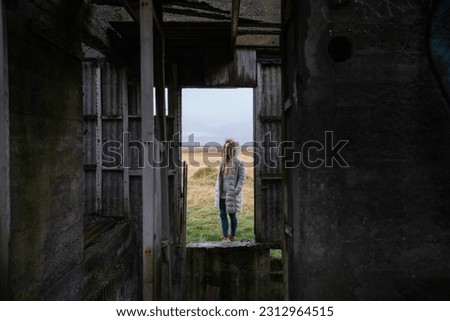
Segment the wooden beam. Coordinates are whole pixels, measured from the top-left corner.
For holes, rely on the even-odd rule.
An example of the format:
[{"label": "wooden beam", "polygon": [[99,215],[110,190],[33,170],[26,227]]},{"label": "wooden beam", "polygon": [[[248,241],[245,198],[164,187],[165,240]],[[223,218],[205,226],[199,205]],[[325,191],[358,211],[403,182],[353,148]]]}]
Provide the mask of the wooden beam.
[{"label": "wooden beam", "polygon": [[10,228],[10,168],[9,125],[9,92],[8,69],[7,47],[6,15],[4,11],[4,0],[0,4],[0,151],[1,149],[0,158],[0,300],[9,300],[9,281],[8,277],[9,265],[9,250]]},{"label": "wooden beam", "polygon": [[151,300],[155,299],[154,292],[155,282],[154,235],[154,168],[148,164],[153,160],[154,126],[153,99],[154,76],[153,37],[153,4],[152,0],[140,0],[140,15],[141,79],[141,91],[142,139],[144,142],[144,167],[142,170],[142,217],[143,267],[143,300]]},{"label": "wooden beam", "polygon": [[159,18],[157,13],[154,9],[153,14],[153,19],[154,25],[157,29],[159,31],[160,35],[161,35],[165,34],[163,32],[162,22],[160,18]]},{"label": "wooden beam", "polygon": [[120,219],[110,219],[105,221],[99,222],[85,228],[84,233],[84,247],[85,249],[92,245],[95,240],[96,239],[115,225],[116,225],[119,220]]},{"label": "wooden beam", "polygon": [[112,45],[111,44],[110,39],[103,39],[98,35],[94,34],[93,30],[85,30],[83,37],[83,43],[107,56],[110,61],[117,62],[123,64],[124,62],[123,58],[118,56],[112,49]]},{"label": "wooden beam", "polygon": [[[120,93],[122,105],[123,123],[123,133],[129,133],[129,123],[128,90],[127,71],[126,67],[122,67],[119,72],[120,72],[119,80],[120,82]],[[123,164],[123,183],[124,191],[123,189],[124,201],[124,219],[129,221],[130,217],[130,180],[129,169],[128,164]],[[123,145],[123,159],[125,159],[125,153],[129,154],[129,140],[124,138]],[[130,159],[131,155],[128,155],[127,158]]]},{"label": "wooden beam", "polygon": [[102,123],[103,125],[102,116],[102,96],[101,65],[97,65],[95,68],[95,86],[96,108],[97,121],[96,132],[96,213],[100,216],[102,213],[102,160],[103,134]]},{"label": "wooden beam", "polygon": [[165,7],[167,8],[164,8],[164,13],[176,14],[177,15],[188,16],[205,18],[217,20],[228,20],[229,18],[229,13],[228,15],[224,14],[211,13],[188,9],[169,8]]},{"label": "wooden beam", "polygon": [[187,187],[188,171],[188,167],[186,161],[183,161],[182,168],[182,201],[182,207],[180,221],[181,219],[181,241],[182,247],[186,247],[187,231],[186,232],[187,212]]},{"label": "wooden beam", "polygon": [[164,45],[164,38],[161,36],[155,36],[154,44],[155,52],[155,67],[154,65],[155,73],[155,87],[156,109],[157,127],[155,131],[156,135],[156,138],[163,142],[167,141],[166,132],[165,99],[165,78]]},{"label": "wooden beam", "polygon": [[237,31],[239,22],[240,6],[240,0],[232,0],[231,24],[231,33],[230,42],[231,57],[233,57],[234,59],[236,46]]},{"label": "wooden beam", "polygon": [[244,19],[240,18],[242,19],[239,19],[239,27],[246,28],[267,28],[280,29],[281,31],[282,25],[279,23],[273,23],[258,21],[254,20]]},{"label": "wooden beam", "polygon": [[206,2],[194,2],[183,0],[164,0],[164,5],[165,7],[176,6],[187,8],[197,9],[200,10],[210,12],[226,14],[229,14],[229,12],[212,6]]},{"label": "wooden beam", "polygon": [[271,48],[275,49],[280,47],[280,37],[277,35],[239,35],[237,39],[237,46],[239,47],[262,48]]},{"label": "wooden beam", "polygon": [[139,22],[139,14],[137,5],[135,5],[131,4],[136,2],[135,1],[125,0],[91,0],[93,4],[102,5],[106,5],[123,7],[135,22]]},{"label": "wooden beam", "polygon": [[267,29],[245,28],[239,28],[237,32],[237,35],[280,35],[281,33],[281,29]]},{"label": "wooden beam", "polygon": [[131,4],[130,1],[124,0],[120,0],[122,8],[123,6],[127,12],[130,16],[135,22],[139,23],[139,16],[138,7]]}]

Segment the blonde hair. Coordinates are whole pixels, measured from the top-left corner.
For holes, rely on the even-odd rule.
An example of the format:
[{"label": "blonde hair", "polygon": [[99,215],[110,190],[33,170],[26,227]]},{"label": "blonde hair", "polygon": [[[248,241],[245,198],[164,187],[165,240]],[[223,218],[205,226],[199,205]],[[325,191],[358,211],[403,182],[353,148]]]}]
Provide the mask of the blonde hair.
[{"label": "blonde hair", "polygon": [[221,171],[226,174],[228,174],[232,171],[233,167],[233,159],[234,159],[236,143],[231,139],[227,139],[224,144],[223,147],[222,152],[222,156]]}]

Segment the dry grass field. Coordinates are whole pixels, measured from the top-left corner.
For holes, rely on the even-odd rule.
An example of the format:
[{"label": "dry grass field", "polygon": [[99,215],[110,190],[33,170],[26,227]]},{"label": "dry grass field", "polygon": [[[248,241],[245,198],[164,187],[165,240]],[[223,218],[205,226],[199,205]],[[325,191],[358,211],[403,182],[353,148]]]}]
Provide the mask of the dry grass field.
[{"label": "dry grass field", "polygon": [[[218,162],[221,157],[220,152],[207,152],[200,148],[196,148],[195,150],[183,148],[182,159],[188,163],[188,199],[187,236],[187,242],[197,242],[216,241],[220,240],[221,234],[221,228],[219,214],[219,210],[214,207],[214,187],[218,172]],[[243,210],[237,216],[238,220],[237,239],[252,239],[254,234],[254,222],[253,169],[253,157],[248,155],[241,154],[239,158],[246,163],[246,175],[247,179],[243,191]]]}]

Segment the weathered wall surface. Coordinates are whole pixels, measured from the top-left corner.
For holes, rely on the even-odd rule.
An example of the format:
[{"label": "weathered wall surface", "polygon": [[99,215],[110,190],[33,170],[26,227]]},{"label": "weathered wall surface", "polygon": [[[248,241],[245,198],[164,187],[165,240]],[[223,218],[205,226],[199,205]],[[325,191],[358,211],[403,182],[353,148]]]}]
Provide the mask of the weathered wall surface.
[{"label": "weathered wall surface", "polygon": [[448,13],[450,10],[450,1],[436,1],[431,19],[431,22],[429,34],[430,54],[434,67],[434,71],[437,75],[438,81],[444,97],[447,101],[448,109],[450,109],[450,40],[450,25],[448,17]]},{"label": "weathered wall surface", "polygon": [[10,94],[11,178],[11,227],[9,276],[11,300],[48,300],[81,299],[83,282],[83,214],[82,119],[81,62],[74,55],[80,48],[81,29],[75,22],[80,16],[82,1],[9,1],[7,5],[7,18]]},{"label": "weathered wall surface", "polygon": [[139,273],[137,273],[138,257],[134,238],[133,225],[127,222],[122,222],[106,232],[102,237],[98,238],[94,244],[85,250],[85,284],[83,298],[85,300],[123,300],[127,301],[132,300],[138,300],[138,293],[141,292],[138,285]]},{"label": "weathered wall surface", "polygon": [[205,292],[208,285],[220,288],[219,295],[219,300],[269,300],[272,298],[277,298],[276,294],[270,292],[276,287],[270,287],[270,260],[269,249],[261,245],[246,243],[235,242],[226,244],[216,243],[194,244],[188,245],[187,249],[186,294],[186,300],[205,300]]},{"label": "weathered wall surface", "polygon": [[[340,168],[335,162],[332,168],[307,169],[304,165],[285,171],[285,193],[288,217],[286,221],[286,247],[288,252],[289,298],[298,300],[446,299],[450,299],[450,278],[448,274],[450,258],[450,197],[450,124],[444,101],[431,68],[427,53],[429,1],[313,1],[284,1],[283,19],[285,23],[284,43],[285,51],[284,100],[292,102],[285,105],[285,139],[294,141],[297,151],[308,140],[324,141],[325,131],[334,131],[334,144],[341,139],[350,140],[341,153],[350,168]],[[324,156],[323,150],[314,155]]]}]

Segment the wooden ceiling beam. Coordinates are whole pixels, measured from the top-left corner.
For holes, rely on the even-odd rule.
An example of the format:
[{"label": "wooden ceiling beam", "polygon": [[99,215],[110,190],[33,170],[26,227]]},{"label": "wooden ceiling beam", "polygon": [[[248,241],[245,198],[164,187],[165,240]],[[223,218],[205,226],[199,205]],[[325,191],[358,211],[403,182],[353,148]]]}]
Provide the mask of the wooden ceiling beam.
[{"label": "wooden ceiling beam", "polygon": [[164,9],[164,13],[174,14],[178,15],[189,16],[205,18],[217,20],[229,20],[229,15],[216,13],[203,12],[201,11],[189,9],[184,9],[165,7]]},{"label": "wooden ceiling beam", "polygon": [[279,35],[281,34],[281,30],[279,29],[255,29],[243,28],[239,28],[237,33],[238,37],[240,35]]},{"label": "wooden ceiling beam", "polygon": [[164,3],[164,7],[176,6],[181,7],[195,9],[214,13],[227,14],[229,15],[229,12],[212,6],[209,4],[205,2],[195,2],[183,0],[165,0]]},{"label": "wooden ceiling beam", "polygon": [[230,43],[231,57],[234,58],[235,54],[236,45],[237,31],[239,22],[240,6],[240,0],[232,0],[231,22],[231,32]]},{"label": "wooden ceiling beam", "polygon": [[135,22],[139,23],[139,3],[134,0],[92,0],[92,4],[93,3],[97,5],[106,5],[122,7],[125,9],[130,16]]}]

